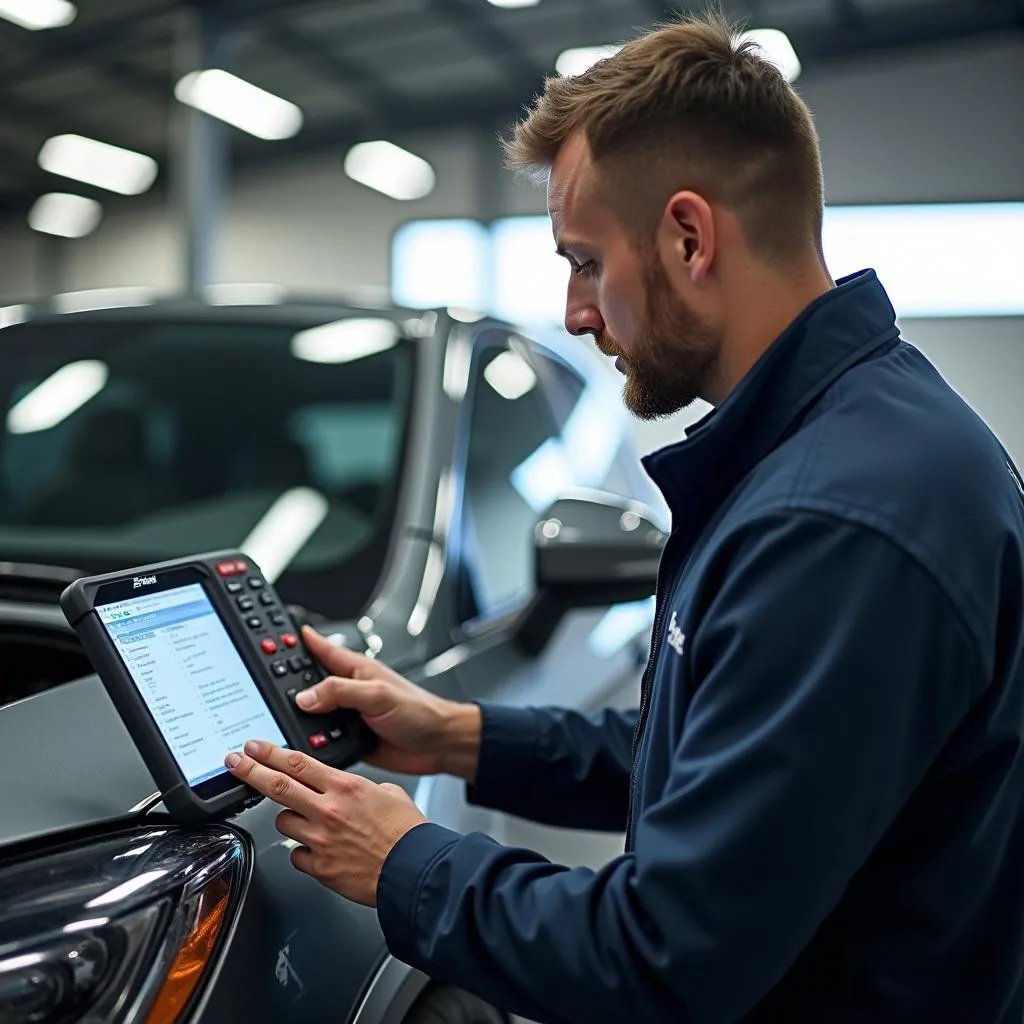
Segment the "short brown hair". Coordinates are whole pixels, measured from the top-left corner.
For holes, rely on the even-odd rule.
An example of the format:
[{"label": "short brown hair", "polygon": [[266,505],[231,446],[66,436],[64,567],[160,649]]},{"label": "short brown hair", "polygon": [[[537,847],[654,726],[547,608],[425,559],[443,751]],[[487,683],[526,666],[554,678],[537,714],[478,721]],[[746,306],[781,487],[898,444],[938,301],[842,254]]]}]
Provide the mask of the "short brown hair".
[{"label": "short brown hair", "polygon": [[806,255],[811,245],[821,254],[823,187],[819,142],[809,110],[778,69],[762,57],[754,42],[736,43],[736,28],[715,8],[704,15],[667,23],[625,45],[620,51],[575,77],[549,77],[541,94],[504,146],[510,168],[547,174],[568,137],[582,130],[613,207],[619,209],[624,223],[650,238],[671,193],[686,188],[736,212],[751,250],[770,261]]}]

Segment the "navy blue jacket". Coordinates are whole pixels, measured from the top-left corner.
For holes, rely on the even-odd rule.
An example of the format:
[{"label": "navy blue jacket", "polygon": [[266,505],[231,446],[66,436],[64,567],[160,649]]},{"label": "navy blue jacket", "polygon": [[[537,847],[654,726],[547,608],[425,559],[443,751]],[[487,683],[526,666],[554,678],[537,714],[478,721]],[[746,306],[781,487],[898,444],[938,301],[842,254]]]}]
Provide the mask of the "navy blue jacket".
[{"label": "navy blue jacket", "polygon": [[673,510],[673,527],[663,560],[653,647],[633,756],[636,713],[584,716],[551,710],[484,707],[481,759],[472,798],[484,805],[560,825],[628,830],[626,853],[598,871],[560,867],[533,853],[425,823],[403,837],[385,863],[378,890],[380,920],[397,957],[538,1022],[870,1024],[1020,1024],[1024,1003],[1024,492],[1001,446],[918,351],[900,339],[891,305],[872,271],[842,280],[798,317],[725,401],[683,441],[654,455],[645,463]]}]

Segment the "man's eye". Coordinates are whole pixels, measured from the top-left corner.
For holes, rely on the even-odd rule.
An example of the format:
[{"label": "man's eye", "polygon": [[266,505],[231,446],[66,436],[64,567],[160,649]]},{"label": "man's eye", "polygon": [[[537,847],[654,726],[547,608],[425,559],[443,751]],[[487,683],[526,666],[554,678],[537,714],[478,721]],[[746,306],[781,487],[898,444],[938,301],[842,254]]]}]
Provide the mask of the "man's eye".
[{"label": "man's eye", "polygon": [[572,266],[572,272],[575,276],[589,278],[596,277],[599,269],[598,265],[596,261],[591,260],[580,264],[575,262]]}]

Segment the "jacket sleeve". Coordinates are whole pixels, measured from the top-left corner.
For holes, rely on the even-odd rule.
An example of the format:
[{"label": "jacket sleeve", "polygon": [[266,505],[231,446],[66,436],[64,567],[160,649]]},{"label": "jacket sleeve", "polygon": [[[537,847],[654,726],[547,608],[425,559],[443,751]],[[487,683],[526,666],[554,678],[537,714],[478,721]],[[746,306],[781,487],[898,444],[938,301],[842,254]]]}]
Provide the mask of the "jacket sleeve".
[{"label": "jacket sleeve", "polygon": [[466,791],[470,802],[546,824],[564,827],[610,831],[625,831],[634,729],[639,713],[607,710],[590,718],[572,711],[534,708],[515,708],[481,703],[482,717],[481,751],[475,784]]},{"label": "jacket sleeve", "polygon": [[863,527],[808,513],[766,514],[733,537],[717,590],[708,600],[686,648],[695,691],[660,799],[648,805],[636,824],[634,849],[598,871],[558,866],[529,851],[503,847],[479,833],[461,837],[430,823],[416,827],[397,844],[384,865],[378,889],[379,917],[392,953],[428,973],[476,992],[504,1009],[553,1024],[589,1024],[593,1021],[698,1024],[738,1020],[763,998],[799,957],[969,708],[971,686],[981,687],[978,648],[945,592],[921,566],[881,536]]}]

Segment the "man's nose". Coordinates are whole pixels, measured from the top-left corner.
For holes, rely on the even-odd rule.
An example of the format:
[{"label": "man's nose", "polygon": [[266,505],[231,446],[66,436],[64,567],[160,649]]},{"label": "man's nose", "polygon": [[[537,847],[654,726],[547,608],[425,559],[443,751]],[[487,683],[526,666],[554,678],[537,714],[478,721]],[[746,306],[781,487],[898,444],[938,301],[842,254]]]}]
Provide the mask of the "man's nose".
[{"label": "man's nose", "polygon": [[578,296],[573,294],[572,281],[568,290],[564,323],[567,332],[574,336],[580,336],[591,333],[594,337],[599,337],[604,330],[604,322],[596,303],[589,297]]}]

